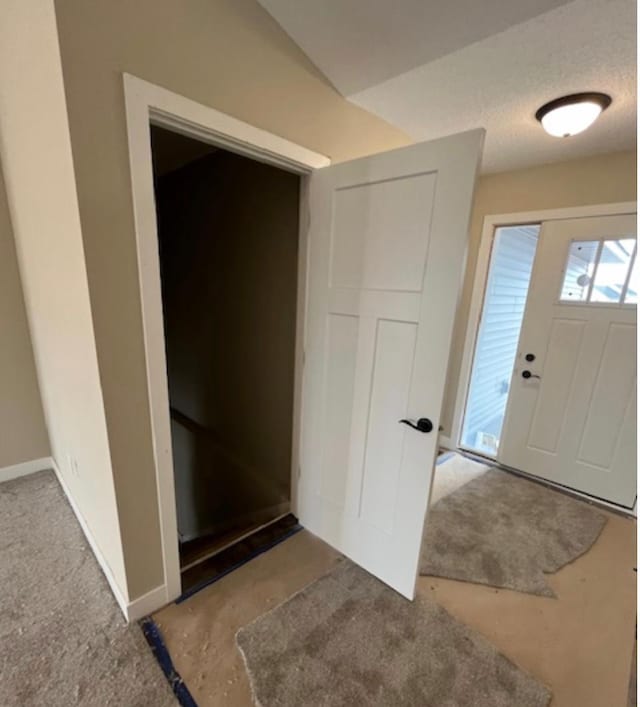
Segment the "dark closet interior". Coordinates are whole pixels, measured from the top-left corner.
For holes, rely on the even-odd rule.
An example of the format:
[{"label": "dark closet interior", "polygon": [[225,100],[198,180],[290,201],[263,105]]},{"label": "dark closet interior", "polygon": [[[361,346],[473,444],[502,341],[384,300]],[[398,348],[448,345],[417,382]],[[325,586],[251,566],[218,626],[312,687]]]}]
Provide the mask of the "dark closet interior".
[{"label": "dark closet interior", "polygon": [[296,175],[152,125],[152,142],[177,511],[182,568],[191,566],[248,533],[289,513],[290,493],[297,282],[300,178]]}]

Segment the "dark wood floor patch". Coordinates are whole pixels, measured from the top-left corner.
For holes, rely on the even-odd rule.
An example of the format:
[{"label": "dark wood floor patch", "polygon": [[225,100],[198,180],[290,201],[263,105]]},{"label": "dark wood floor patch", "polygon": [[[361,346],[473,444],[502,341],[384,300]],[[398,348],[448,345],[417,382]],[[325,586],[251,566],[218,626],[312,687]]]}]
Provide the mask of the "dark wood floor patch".
[{"label": "dark wood floor patch", "polygon": [[289,514],[267,526],[211,557],[186,570],[182,574],[182,584],[183,594],[177,599],[176,603],[181,603],[203,588],[220,579],[230,572],[283,541],[302,529],[293,513]]}]

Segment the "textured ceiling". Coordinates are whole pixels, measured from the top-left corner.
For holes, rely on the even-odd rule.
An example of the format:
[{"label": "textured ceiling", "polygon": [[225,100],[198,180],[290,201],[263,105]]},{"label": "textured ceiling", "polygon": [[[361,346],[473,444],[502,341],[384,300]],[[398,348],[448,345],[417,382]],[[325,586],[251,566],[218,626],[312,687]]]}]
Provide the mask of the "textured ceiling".
[{"label": "textured ceiling", "polygon": [[[487,131],[483,161],[483,172],[501,171],[634,147],[636,134],[636,57],[635,4],[633,0],[577,0],[569,4],[353,96],[351,100],[408,132],[416,140],[425,140],[476,127],[485,127]],[[613,104],[590,129],[572,138],[562,139],[551,137],[543,131],[534,116],[536,109],[549,100],[565,94],[589,90],[610,93]]]},{"label": "textured ceiling", "polygon": [[344,96],[352,94],[457,50],[563,4],[568,0],[258,0]]},{"label": "textured ceiling", "polygon": [[[636,8],[634,0],[573,0],[502,31],[497,21],[495,33],[442,56],[443,40],[435,45],[440,56],[360,91],[349,93],[348,99],[406,131],[414,140],[426,140],[482,126],[487,130],[482,171],[495,172],[635,147],[636,131]],[[564,140],[546,135],[533,116],[542,103],[562,95],[582,91],[603,91],[612,95],[613,104],[593,126],[581,134]],[[392,68],[389,45],[378,41],[380,18],[376,13],[373,34],[365,21],[358,42],[351,48],[361,56],[349,59],[349,70],[326,75],[334,84],[357,85],[359,81],[352,71],[363,72],[361,85],[368,85],[374,74],[381,75],[382,69],[361,67],[369,61],[377,67],[380,56]],[[336,57],[349,56],[340,45],[345,32],[326,35],[327,21],[317,22],[315,44],[325,47],[319,55],[297,40],[318,67],[327,57],[327,47],[334,43]],[[267,7],[316,8],[306,20],[311,21],[321,8],[333,13],[336,5],[347,6],[352,3],[281,0],[259,0]],[[415,31],[407,34],[406,41],[418,46],[397,49],[401,59],[398,64],[429,54],[429,29],[420,40]],[[413,2],[386,3],[376,0],[372,4],[378,14],[386,6],[389,28],[396,26],[404,5],[414,6]],[[459,25],[473,24],[473,4],[462,0],[438,4],[456,7]],[[497,3],[506,10],[521,3],[504,0],[497,2],[475,2],[479,8],[492,7],[490,15],[495,21]],[[486,35],[487,23],[480,26],[480,34]],[[533,4],[527,1],[522,3],[532,13]],[[462,41],[460,33],[450,46]],[[429,1],[422,4],[434,7],[437,3]],[[354,0],[356,6],[365,0]]]}]

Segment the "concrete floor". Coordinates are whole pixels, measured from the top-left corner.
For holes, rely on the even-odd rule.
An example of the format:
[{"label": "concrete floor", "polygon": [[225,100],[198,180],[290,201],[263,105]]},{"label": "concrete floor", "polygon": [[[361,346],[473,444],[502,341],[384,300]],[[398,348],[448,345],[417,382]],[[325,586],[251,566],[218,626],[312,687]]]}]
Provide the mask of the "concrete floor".
[{"label": "concrete floor", "polygon": [[636,622],[635,522],[609,513],[609,519],[601,535],[589,552],[548,578],[549,583],[557,594],[557,600],[460,582],[423,577],[419,582],[419,591],[425,592],[460,620],[480,632],[513,661],[550,687],[554,696],[550,707],[626,707]]},{"label": "concrete floor", "polygon": [[[510,659],[550,687],[554,695],[551,707],[626,707],[636,619],[635,522],[609,513],[609,521],[593,549],[549,579],[559,599],[551,599],[454,581],[423,577],[418,580],[418,592],[432,597],[457,618],[485,636]],[[200,707],[252,705],[251,695],[244,664],[235,644],[235,632],[328,571],[336,561],[337,553],[304,530],[179,605],[170,605],[155,615],[175,665]]]}]

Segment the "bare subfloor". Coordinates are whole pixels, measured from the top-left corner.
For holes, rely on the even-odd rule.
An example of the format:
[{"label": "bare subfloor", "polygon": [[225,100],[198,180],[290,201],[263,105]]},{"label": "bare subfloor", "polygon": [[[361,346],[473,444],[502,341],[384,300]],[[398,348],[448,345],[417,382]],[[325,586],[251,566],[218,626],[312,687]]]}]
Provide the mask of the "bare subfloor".
[{"label": "bare subfloor", "polygon": [[[485,636],[510,659],[551,688],[554,696],[550,707],[626,707],[636,617],[635,522],[609,513],[609,521],[592,550],[548,579],[558,597],[553,599],[448,580],[420,576],[417,591],[434,599],[457,618]],[[179,605],[170,605],[155,615],[175,665],[200,707],[252,705],[246,670],[234,640],[236,631],[330,570],[338,554],[304,530]]]}]

